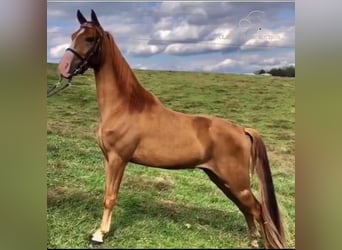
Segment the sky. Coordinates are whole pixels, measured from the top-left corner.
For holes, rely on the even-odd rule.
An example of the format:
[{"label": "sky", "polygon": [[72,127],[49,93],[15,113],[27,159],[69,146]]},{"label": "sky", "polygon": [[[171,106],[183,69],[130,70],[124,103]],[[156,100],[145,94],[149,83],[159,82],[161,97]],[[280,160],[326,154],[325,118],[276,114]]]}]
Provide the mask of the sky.
[{"label": "sky", "polygon": [[75,14],[78,8],[89,21],[92,8],[96,13],[103,28],[112,34],[122,53],[132,68],[137,69],[219,72],[228,73],[251,73],[257,70],[295,65],[295,2],[134,2],[47,2],[47,61],[58,63],[71,41],[71,34],[80,27]]}]

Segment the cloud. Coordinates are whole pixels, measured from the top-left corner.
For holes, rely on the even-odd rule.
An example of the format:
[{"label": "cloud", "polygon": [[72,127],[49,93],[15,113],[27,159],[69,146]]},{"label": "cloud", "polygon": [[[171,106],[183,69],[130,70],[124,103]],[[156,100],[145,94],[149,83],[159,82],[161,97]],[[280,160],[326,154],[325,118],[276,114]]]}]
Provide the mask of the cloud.
[{"label": "cloud", "polygon": [[[166,16],[161,18],[154,26],[154,32],[151,37],[150,44],[167,44],[166,53],[178,55],[189,55],[214,52],[219,51],[223,53],[230,53],[234,51],[245,50],[262,50],[266,48],[294,47],[294,29],[285,26],[275,31],[268,28],[270,21],[267,15],[267,10],[254,10],[250,11],[246,8],[236,7],[228,3],[222,3],[214,5],[207,3],[199,3],[194,7],[193,3],[166,2],[162,4],[161,9]],[[217,15],[213,15],[213,7],[220,9]],[[233,15],[234,12],[243,13],[242,19],[240,15]],[[206,23],[198,22],[199,19],[205,19]],[[226,15],[221,15],[223,9]],[[169,13],[173,13],[172,19],[169,15]],[[198,19],[194,23],[193,18]],[[216,22],[221,20],[221,24]]]},{"label": "cloud", "polygon": [[67,16],[67,13],[64,11],[60,9],[54,9],[48,8],[47,11],[47,15],[50,19],[53,18],[58,18]]},{"label": "cloud", "polygon": [[223,50],[226,46],[227,48],[227,44],[221,43],[200,42],[192,44],[174,43],[173,43],[167,46],[165,50],[165,53],[182,56],[192,55],[208,53]]},{"label": "cloud", "polygon": [[50,51],[50,56],[53,58],[58,58],[62,57],[66,49],[67,48],[69,47],[69,43],[67,43],[65,44],[58,45],[56,46],[51,48]]},{"label": "cloud", "polygon": [[187,22],[183,21],[184,22],[180,22],[180,24],[176,26],[171,29],[157,29],[152,35],[152,40],[154,39],[164,41],[169,43],[174,42],[181,42],[196,41],[200,40],[202,36],[202,32],[204,29],[203,27],[199,27],[194,25],[190,25]]},{"label": "cloud", "polygon": [[280,52],[275,54],[271,54],[267,55],[253,52],[246,54],[237,54],[233,56],[222,58],[224,59],[219,60],[205,61],[196,66],[200,68],[205,71],[218,72],[239,72],[248,73],[253,72],[260,69],[269,70],[273,68],[295,65],[293,52]]},{"label": "cloud", "polygon": [[202,68],[206,71],[225,71],[226,68],[231,68],[236,66],[239,65],[239,62],[235,60],[228,58],[226,59],[224,59],[224,60],[212,65],[207,65]]},{"label": "cloud", "polygon": [[54,33],[61,32],[61,27],[55,26],[51,27],[48,27],[47,32],[48,33]]},{"label": "cloud", "polygon": [[164,48],[163,46],[151,45],[145,43],[141,43],[137,45],[132,45],[132,44],[127,47],[126,52],[130,55],[143,57],[150,56],[161,52],[165,49]]},{"label": "cloud", "polygon": [[[192,56],[209,57],[216,55],[217,59],[211,61],[212,66],[195,64],[197,69],[230,70],[243,69],[243,63],[251,64],[236,57],[237,52],[241,58],[251,57],[251,53],[258,54],[269,54],[265,57],[270,59],[272,53],[275,57],[280,55],[284,49],[293,51],[291,60],[270,61],[275,65],[282,62],[294,63],[294,3],[272,3],[266,2],[262,3],[222,2],[149,2],[133,3],[113,2],[89,3],[85,2],[71,3],[62,2],[58,3],[48,2],[48,28],[47,32],[48,38],[48,60],[57,60],[66,44],[71,42],[70,36],[79,26],[76,16],[77,9],[81,10],[88,20],[90,16],[90,10],[94,8],[103,27],[113,34],[115,40],[122,51],[133,63],[142,58],[149,58],[153,63],[142,63],[142,65],[166,67],[173,67],[168,61],[170,56],[180,57],[179,61],[185,61],[185,64],[174,62],[177,67],[191,68],[194,64],[188,62]],[[165,62],[159,59],[158,55],[163,55]],[[252,68],[250,65],[245,68]]]},{"label": "cloud", "polygon": [[262,29],[264,30],[259,30],[256,32],[252,34],[246,39],[245,43],[241,45],[240,49],[242,50],[264,48],[277,48],[290,47],[294,45],[294,37],[290,34],[294,31],[291,29],[281,30],[277,30],[273,31],[268,29]]},{"label": "cloud", "polygon": [[137,64],[136,64],[132,66],[134,69],[147,70],[149,69],[149,67],[145,65],[143,65],[139,63]]}]

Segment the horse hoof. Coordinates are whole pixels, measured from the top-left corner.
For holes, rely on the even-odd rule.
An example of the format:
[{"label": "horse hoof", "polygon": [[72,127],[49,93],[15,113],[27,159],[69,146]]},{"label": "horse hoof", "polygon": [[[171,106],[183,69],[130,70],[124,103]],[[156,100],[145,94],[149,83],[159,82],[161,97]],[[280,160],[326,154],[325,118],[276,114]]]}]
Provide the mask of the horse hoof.
[{"label": "horse hoof", "polygon": [[99,233],[94,233],[92,236],[91,240],[90,240],[92,245],[99,245],[103,243],[103,235]]},{"label": "horse hoof", "polygon": [[90,244],[89,248],[92,249],[97,249],[101,248],[102,243],[103,245],[103,240],[102,242],[100,241],[96,241],[92,239],[90,239]]},{"label": "horse hoof", "polygon": [[91,239],[90,241],[93,246],[97,246],[103,244],[103,241],[98,241]]}]

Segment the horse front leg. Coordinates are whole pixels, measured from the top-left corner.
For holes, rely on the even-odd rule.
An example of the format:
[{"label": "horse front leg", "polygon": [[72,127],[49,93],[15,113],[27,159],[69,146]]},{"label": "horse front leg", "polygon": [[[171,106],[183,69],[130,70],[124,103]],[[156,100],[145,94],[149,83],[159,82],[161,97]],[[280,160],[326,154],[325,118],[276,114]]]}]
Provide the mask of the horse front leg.
[{"label": "horse front leg", "polygon": [[105,160],[105,182],[104,207],[102,221],[100,226],[94,233],[91,238],[92,243],[103,243],[103,239],[104,235],[108,233],[110,229],[111,220],[113,207],[115,206],[117,199],[120,185],[127,162],[123,161],[117,154],[113,153],[109,153]]}]

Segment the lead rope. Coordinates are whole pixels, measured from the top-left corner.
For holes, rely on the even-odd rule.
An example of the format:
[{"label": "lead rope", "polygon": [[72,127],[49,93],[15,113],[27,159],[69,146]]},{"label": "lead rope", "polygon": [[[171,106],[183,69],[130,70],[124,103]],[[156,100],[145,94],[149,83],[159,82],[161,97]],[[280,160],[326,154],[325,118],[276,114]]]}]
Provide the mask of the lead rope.
[{"label": "lead rope", "polygon": [[60,87],[58,86],[60,86],[63,79],[60,78],[58,82],[51,88],[47,91],[47,97],[50,97],[71,86],[71,79],[68,80],[68,82]]}]

